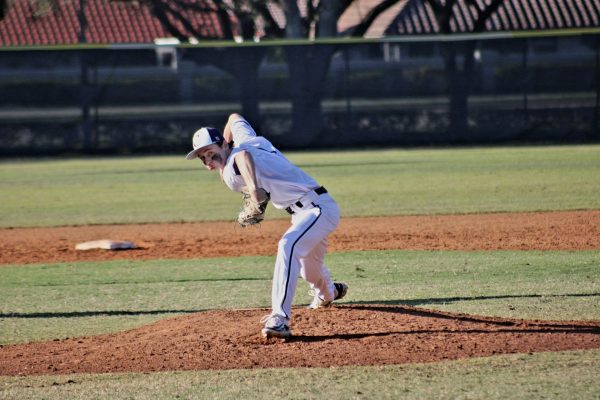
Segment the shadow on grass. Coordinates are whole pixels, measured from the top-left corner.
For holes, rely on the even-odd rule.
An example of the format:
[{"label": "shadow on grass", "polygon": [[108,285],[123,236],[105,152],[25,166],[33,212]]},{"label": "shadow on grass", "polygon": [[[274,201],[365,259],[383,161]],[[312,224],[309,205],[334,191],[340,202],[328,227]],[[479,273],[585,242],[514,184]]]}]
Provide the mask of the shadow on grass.
[{"label": "shadow on grass", "polygon": [[545,333],[550,334],[593,334],[600,335],[600,327],[586,326],[588,327],[575,327],[573,330],[567,327],[551,329],[545,328],[522,329],[516,328],[496,330],[476,329],[444,330],[440,329],[400,331],[376,332],[345,334],[319,335],[312,336],[306,335],[294,335],[285,341],[294,342],[302,342],[309,343],[335,339],[344,340],[353,340],[374,337],[382,337],[398,335],[398,336],[443,334],[454,335],[479,334],[541,334]]},{"label": "shadow on grass", "polygon": [[572,323],[568,321],[560,322],[548,322],[533,320],[529,320],[511,319],[499,317],[493,317],[475,316],[464,314],[445,312],[408,306],[403,306],[399,304],[397,307],[387,307],[373,303],[371,304],[349,304],[350,308],[355,309],[366,310],[378,312],[400,313],[410,315],[431,318],[443,319],[502,326],[511,326],[526,325],[532,327],[557,328],[561,328],[578,329],[576,328],[588,329],[592,328],[600,331],[600,326],[597,321],[590,321],[589,324],[582,324]]},{"label": "shadow on grass", "polygon": [[144,281],[111,281],[87,283],[47,283],[32,285],[29,287],[56,287],[67,286],[71,287],[76,286],[105,285],[124,285],[147,284],[181,283],[198,282],[223,282],[246,281],[269,281],[271,278],[253,278],[239,277],[237,278],[212,278],[190,279],[165,279],[157,281],[152,281],[148,280]]},{"label": "shadow on grass", "polygon": [[196,309],[194,310],[159,310],[137,311],[126,310],[92,311],[59,312],[45,312],[23,313],[0,313],[0,318],[68,318],[90,317],[107,316],[132,316],[149,315],[172,314],[185,314],[206,311],[205,309]]},{"label": "shadow on grass", "polygon": [[[600,297],[600,293],[578,293],[574,294],[560,294],[544,295],[540,294],[518,295],[504,295],[463,297],[433,298],[409,300],[401,300],[361,301],[345,303],[355,308],[370,309],[386,312],[396,312],[395,308],[385,307],[377,307],[377,305],[398,305],[401,312],[412,315],[432,317],[466,321],[471,322],[480,322],[507,326],[516,324],[518,320],[511,320],[494,317],[480,317],[461,314],[448,313],[419,308],[423,306],[449,303],[463,301],[491,300],[498,299],[541,298],[582,297]],[[550,326],[548,323],[543,326]]]},{"label": "shadow on grass", "polygon": [[346,304],[388,304],[392,305],[397,304],[401,304],[415,306],[422,306],[440,304],[446,304],[455,302],[468,301],[491,300],[507,299],[546,298],[578,297],[600,297],[600,293],[576,293],[574,294],[536,294],[514,295],[504,295],[482,296],[460,297],[434,298],[429,298],[409,300],[390,300],[355,302],[351,302]]},{"label": "shadow on grass", "polygon": [[[316,342],[334,339],[347,340],[360,339],[369,337],[402,336],[420,334],[426,335],[439,334],[457,335],[472,334],[587,334],[600,335],[600,322],[596,321],[584,322],[574,322],[566,321],[562,322],[510,319],[494,317],[482,317],[463,314],[456,314],[432,310],[417,308],[398,300],[399,301],[352,303],[348,303],[338,306],[350,309],[410,315],[431,319],[440,319],[464,322],[472,325],[472,327],[454,328],[408,330],[402,331],[370,332],[310,336],[306,335],[295,335],[288,340],[302,342]],[[380,303],[392,304],[387,306]]]}]

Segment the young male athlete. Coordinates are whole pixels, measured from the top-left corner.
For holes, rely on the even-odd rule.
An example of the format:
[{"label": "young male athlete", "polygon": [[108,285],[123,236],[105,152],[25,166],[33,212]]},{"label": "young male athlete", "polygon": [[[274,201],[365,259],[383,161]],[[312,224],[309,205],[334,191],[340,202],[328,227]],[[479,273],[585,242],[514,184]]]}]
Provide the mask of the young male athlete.
[{"label": "young male athlete", "polygon": [[345,297],[348,287],[345,283],[334,283],[324,262],[327,246],[327,236],[338,226],[340,215],[337,204],[324,187],[320,186],[315,180],[291,162],[265,138],[257,135],[248,122],[241,116],[235,113],[230,115],[222,135],[217,128],[206,127],[199,130],[193,135],[193,150],[186,156],[188,160],[199,158],[209,170],[218,170],[224,183],[234,192],[247,191],[253,202],[260,203],[269,199],[275,208],[286,210],[291,216],[291,225],[279,242],[272,284],[272,312],[261,320],[264,325],[262,336],[285,338],[291,336],[290,325],[292,303],[299,275],[308,282],[314,294],[313,302],[308,307],[313,309],[330,306],[333,301]]}]

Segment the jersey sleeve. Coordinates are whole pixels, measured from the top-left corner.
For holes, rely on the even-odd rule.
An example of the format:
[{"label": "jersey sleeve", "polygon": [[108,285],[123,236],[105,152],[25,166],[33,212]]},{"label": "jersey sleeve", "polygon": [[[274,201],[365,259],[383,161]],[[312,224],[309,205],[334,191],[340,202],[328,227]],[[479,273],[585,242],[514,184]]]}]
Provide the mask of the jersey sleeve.
[{"label": "jersey sleeve", "polygon": [[231,126],[231,130],[233,138],[234,143],[236,147],[247,141],[254,139],[257,135],[256,133],[249,123],[245,119],[241,118],[234,121]]},{"label": "jersey sleeve", "polygon": [[245,183],[235,163],[235,155],[240,149],[234,149],[225,166],[223,170],[222,178],[227,187],[231,190],[235,192],[240,192],[245,185]]}]

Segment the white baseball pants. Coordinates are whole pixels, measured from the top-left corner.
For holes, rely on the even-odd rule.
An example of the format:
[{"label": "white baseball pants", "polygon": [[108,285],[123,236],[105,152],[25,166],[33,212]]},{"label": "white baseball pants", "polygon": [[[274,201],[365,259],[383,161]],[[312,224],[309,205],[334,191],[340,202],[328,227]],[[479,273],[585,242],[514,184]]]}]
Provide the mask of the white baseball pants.
[{"label": "white baseball pants", "polygon": [[322,194],[306,201],[302,200],[303,207],[294,209],[291,221],[292,225],[285,233],[279,242],[273,278],[272,295],[272,313],[291,319],[291,308],[299,275],[310,284],[316,295],[325,301],[334,300],[334,285],[324,261],[327,250],[327,236],[339,225],[340,213],[337,204],[329,194]]}]

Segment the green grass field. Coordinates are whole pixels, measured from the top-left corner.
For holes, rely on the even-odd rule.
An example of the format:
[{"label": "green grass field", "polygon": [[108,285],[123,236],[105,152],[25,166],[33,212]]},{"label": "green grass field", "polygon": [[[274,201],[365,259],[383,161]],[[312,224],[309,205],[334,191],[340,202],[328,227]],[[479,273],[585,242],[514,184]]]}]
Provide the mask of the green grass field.
[{"label": "green grass field", "polygon": [[[210,309],[231,308],[269,307],[273,257],[241,257],[237,258],[189,260],[123,261],[2,267],[0,344],[79,336],[123,330],[165,317]],[[348,283],[353,290],[349,301],[355,303],[399,303],[448,311],[532,319],[566,320],[579,319],[600,320],[600,251],[564,252],[528,252],[367,251],[331,254],[328,259],[334,278]],[[296,304],[309,304],[308,286],[300,281],[296,297]]]},{"label": "green grass field", "polygon": [[[548,398],[600,399],[600,350],[514,355],[436,363],[379,367],[352,367],[321,369],[276,369],[24,377],[0,377],[0,399],[93,399],[133,398],[148,399],[198,398],[461,398],[467,399]],[[401,150],[312,153],[293,153],[289,156],[326,186],[340,202],[344,216],[491,212],[510,211],[600,209],[600,146],[568,146],[560,147],[488,148],[436,150]],[[210,309],[268,306],[273,257],[242,257],[218,259],[90,262],[0,266],[0,345],[119,331],[173,316]],[[355,303],[399,303],[454,312],[532,319],[567,320],[579,319],[600,320],[600,251],[367,251],[330,254],[327,261],[335,278],[349,282],[352,292],[345,301]],[[20,161],[0,163],[0,227],[172,221],[229,220],[239,207],[239,196],[228,191],[215,175],[202,170],[198,162],[187,162],[181,157],[128,158]],[[299,284],[295,304],[305,304],[310,300],[303,282]],[[269,218],[285,218],[284,214],[270,210]]]},{"label": "green grass field", "polygon": [[600,388],[598,374],[600,350],[589,351],[525,354],[492,357],[436,363],[373,367],[358,367],[299,369],[268,369],[128,374],[82,375],[27,377],[0,377],[0,398],[61,400],[66,399],[141,399],[145,400],[174,399],[374,399],[597,399]]},{"label": "green grass field", "polygon": [[[560,147],[506,148],[486,148],[443,150],[400,150],[304,153],[291,153],[288,157],[309,172],[335,196],[345,216],[472,213],[507,211],[600,209],[600,146],[565,146]],[[0,227],[176,221],[231,220],[240,205],[239,195],[232,193],[220,182],[218,174],[205,171],[199,161],[186,161],[183,157],[156,157],[25,161],[0,163]],[[271,207],[267,218],[287,218],[286,214]]]}]

